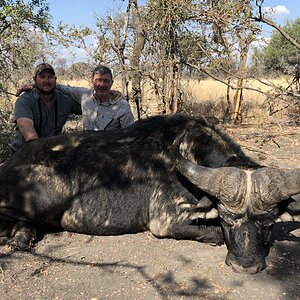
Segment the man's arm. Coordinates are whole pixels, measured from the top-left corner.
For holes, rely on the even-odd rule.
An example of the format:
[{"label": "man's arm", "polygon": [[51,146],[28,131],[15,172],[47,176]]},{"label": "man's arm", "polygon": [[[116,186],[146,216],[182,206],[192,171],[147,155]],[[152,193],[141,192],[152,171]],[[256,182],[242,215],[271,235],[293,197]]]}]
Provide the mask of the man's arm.
[{"label": "man's arm", "polygon": [[71,97],[72,99],[81,104],[83,95],[91,93],[91,89],[82,87],[77,87],[65,85],[60,84],[56,84],[56,88],[64,94],[65,94]]},{"label": "man's arm", "polygon": [[[77,103],[81,104],[82,98],[83,95],[91,92],[91,89],[82,87],[69,86],[69,85],[56,84],[56,88],[64,94],[65,94],[73,98]],[[16,94],[16,96],[18,96],[23,92],[31,91],[35,86],[35,84],[28,83],[26,84],[25,84],[21,87],[17,89]]]},{"label": "man's arm", "polygon": [[18,119],[17,118],[16,122],[19,129],[26,142],[31,140],[38,139],[39,137],[34,127],[34,121],[28,118],[23,117]]}]

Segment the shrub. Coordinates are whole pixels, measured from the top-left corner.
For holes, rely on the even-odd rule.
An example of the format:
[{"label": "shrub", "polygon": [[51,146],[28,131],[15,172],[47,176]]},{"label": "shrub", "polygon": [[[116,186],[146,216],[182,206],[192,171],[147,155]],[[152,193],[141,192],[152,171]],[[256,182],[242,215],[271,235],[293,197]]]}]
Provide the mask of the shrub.
[{"label": "shrub", "polygon": [[11,119],[12,114],[10,110],[1,110],[0,108],[0,162],[4,161],[11,156],[11,150],[10,145],[14,135],[14,125]]}]

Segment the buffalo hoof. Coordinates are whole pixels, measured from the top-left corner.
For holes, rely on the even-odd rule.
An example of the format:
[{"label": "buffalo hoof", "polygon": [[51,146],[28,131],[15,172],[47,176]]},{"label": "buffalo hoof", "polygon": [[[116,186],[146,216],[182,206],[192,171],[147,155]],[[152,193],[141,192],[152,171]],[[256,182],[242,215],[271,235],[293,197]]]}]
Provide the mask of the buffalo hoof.
[{"label": "buffalo hoof", "polygon": [[13,237],[7,243],[11,248],[12,250],[17,251],[26,251],[31,249],[34,245],[34,243],[36,239],[36,233],[34,229],[33,228],[21,227],[15,233]]},{"label": "buffalo hoof", "polygon": [[26,251],[30,250],[33,246],[33,243],[27,243],[27,241],[23,241],[17,240],[13,238],[8,241],[7,244],[11,249],[13,251]]},{"label": "buffalo hoof", "polygon": [[[287,208],[287,212],[291,214],[292,215],[300,215],[300,200],[296,201],[298,202],[293,202],[288,205]],[[299,199],[300,196],[297,195]]]}]

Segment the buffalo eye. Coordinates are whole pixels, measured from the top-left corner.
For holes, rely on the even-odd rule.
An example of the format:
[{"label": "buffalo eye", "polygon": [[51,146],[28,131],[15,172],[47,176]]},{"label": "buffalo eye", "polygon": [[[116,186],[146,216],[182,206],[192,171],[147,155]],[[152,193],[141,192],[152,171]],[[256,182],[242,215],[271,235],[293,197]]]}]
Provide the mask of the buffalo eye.
[{"label": "buffalo eye", "polygon": [[262,220],[264,221],[259,220],[255,222],[257,223],[256,224],[260,227],[264,227],[262,228],[267,229],[271,227],[275,224],[275,220]]},{"label": "buffalo eye", "polygon": [[273,226],[275,222],[278,215],[278,209],[274,209],[266,214],[264,214],[253,216],[256,224],[264,229],[267,229]]},{"label": "buffalo eye", "polygon": [[221,204],[219,204],[218,207],[219,217],[220,215],[221,220],[225,222],[228,226],[234,226],[235,222],[235,221],[239,216],[229,211]]},{"label": "buffalo eye", "polygon": [[224,221],[226,224],[227,225],[231,227],[234,226],[234,220],[230,218],[227,216],[220,214],[219,215],[222,221]]}]

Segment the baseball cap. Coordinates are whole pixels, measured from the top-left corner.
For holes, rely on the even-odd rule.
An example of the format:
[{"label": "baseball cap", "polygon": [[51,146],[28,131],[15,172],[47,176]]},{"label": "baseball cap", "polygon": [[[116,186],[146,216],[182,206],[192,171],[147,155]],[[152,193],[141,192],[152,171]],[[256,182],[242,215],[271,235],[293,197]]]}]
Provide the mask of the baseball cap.
[{"label": "baseball cap", "polygon": [[43,71],[46,70],[50,70],[55,76],[55,72],[54,69],[50,64],[46,63],[42,63],[38,65],[37,66],[35,70],[34,76],[35,76],[39,74]]}]

